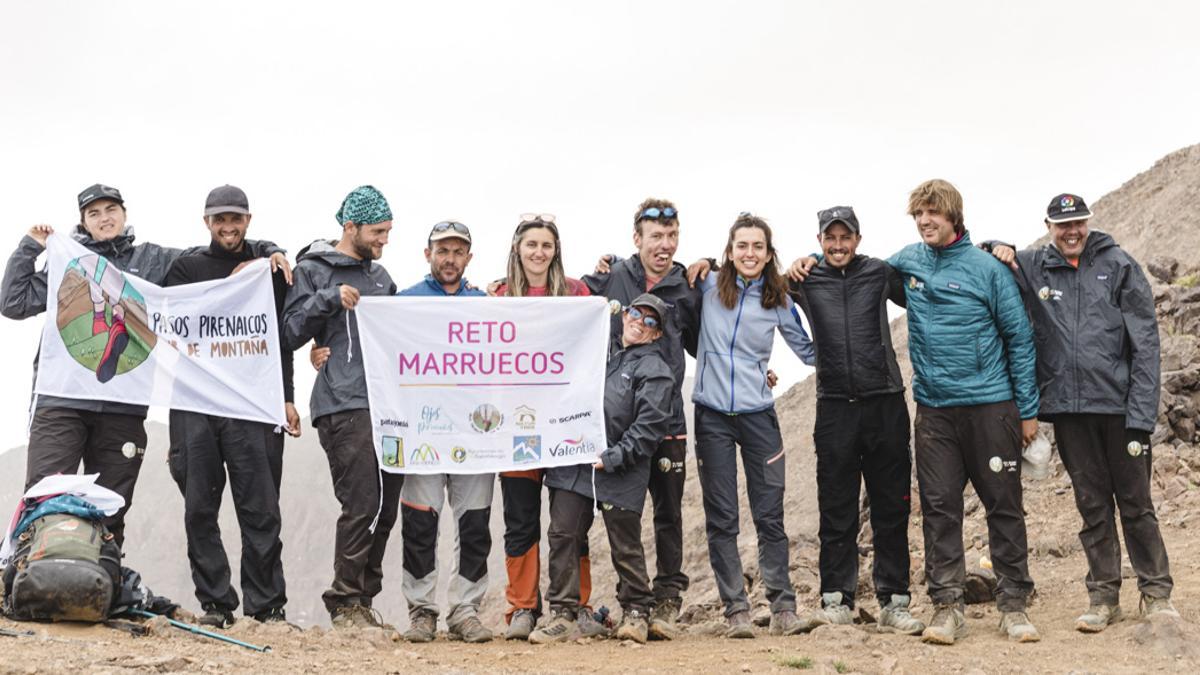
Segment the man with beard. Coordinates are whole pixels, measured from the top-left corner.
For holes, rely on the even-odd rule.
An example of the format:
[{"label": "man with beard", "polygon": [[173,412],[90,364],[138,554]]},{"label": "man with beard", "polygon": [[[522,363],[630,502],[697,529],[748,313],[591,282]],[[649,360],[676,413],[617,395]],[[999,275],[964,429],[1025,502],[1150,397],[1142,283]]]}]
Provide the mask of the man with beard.
[{"label": "man with beard", "polygon": [[[670,201],[647,198],[638,208],[634,217],[633,243],[637,248],[636,254],[628,259],[602,258],[596,274],[583,277],[592,294],[605,296],[626,306],[643,293],[651,293],[664,301],[669,309],[663,319],[662,350],[675,379],[672,395],[670,428],[651,460],[652,471],[648,489],[654,506],[654,527],[657,569],[653,584],[655,604],[650,616],[649,635],[651,639],[671,639],[677,635],[676,622],[689,579],[682,569],[683,553],[682,498],[685,480],[686,437],[687,431],[683,406],[682,387],[685,371],[685,351],[694,351],[698,339],[700,290],[689,286],[684,265],[674,262],[679,240],[678,211]],[[622,316],[614,315],[611,324],[611,339],[619,340],[623,331]]]},{"label": "man with beard", "polygon": [[[401,499],[404,556],[402,588],[410,611],[410,628],[403,637],[410,642],[427,642],[435,640],[438,614],[435,594],[437,583],[437,547],[439,516],[447,497],[457,525],[456,556],[448,590],[449,611],[446,618],[450,639],[476,643],[491,641],[494,634],[479,621],[478,608],[487,589],[487,558],[491,545],[489,521],[495,475],[488,474],[413,474],[406,477]],[[431,271],[423,280],[399,292],[400,296],[469,297],[486,295],[483,291],[469,285],[463,275],[471,257],[471,234],[466,225],[455,221],[445,221],[433,226],[424,253]]]},{"label": "man with beard", "polygon": [[[37,395],[27,446],[26,490],[48,475],[78,472],[81,461],[84,473],[99,473],[98,483],[119,493],[125,500],[125,507],[104,521],[119,546],[124,544],[124,518],[131,504],[147,441],[144,425],[148,407],[118,402]],[[133,228],[126,226],[127,209],[119,189],[96,183],[78,194],[80,222],[69,235],[88,250],[105,257],[110,265],[161,286],[170,266],[183,252],[151,243],[136,243]],[[17,321],[41,314],[46,308],[48,283],[46,270],[36,271],[36,259],[45,249],[47,237],[55,231],[50,225],[34,225],[10,257],[4,274],[0,304],[0,314]],[[115,312],[110,322],[101,306],[93,321],[93,335],[108,334],[104,350],[111,369],[129,338],[121,315]],[[254,257],[271,257],[273,268],[287,265],[285,253],[271,242],[259,241],[250,246]],[[103,368],[96,374],[104,381],[109,369]]]},{"label": "man with beard", "polygon": [[373,186],[360,186],[347,195],[335,216],[342,230],[341,239],[335,243],[318,240],[299,252],[293,285],[286,300],[281,330],[285,347],[295,351],[311,339],[331,350],[331,358],[318,374],[311,396],[310,412],[330,465],[335,494],[341,506],[335,534],[334,580],[322,598],[336,628],[385,627],[371,604],[382,588],[382,563],[389,534],[396,520],[403,475],[381,472],[375,453],[366,384],[356,322],[349,315],[362,295],[394,295],[396,288],[385,268],[375,262],[381,256],[392,226],[392,213],[384,196]]},{"label": "man with beard", "polygon": [[[185,528],[188,544],[188,556],[197,597],[204,612],[200,623],[223,628],[232,624],[239,599],[230,582],[230,568],[217,523],[227,474],[241,532],[242,550],[240,568],[245,615],[260,621],[285,621],[286,592],[281,556],[279,495],[285,431],[296,438],[300,435],[300,419],[293,403],[293,353],[280,345],[287,429],[264,423],[179,410],[171,410],[168,467],[185,500]],[[177,259],[168,272],[164,285],[171,286],[227,278],[253,260],[252,243],[244,238],[252,217],[246,195],[240,188],[228,185],[212,189],[205,203],[204,222],[212,237],[208,249]],[[272,274],[277,316],[281,313],[291,272],[285,268]]]}]

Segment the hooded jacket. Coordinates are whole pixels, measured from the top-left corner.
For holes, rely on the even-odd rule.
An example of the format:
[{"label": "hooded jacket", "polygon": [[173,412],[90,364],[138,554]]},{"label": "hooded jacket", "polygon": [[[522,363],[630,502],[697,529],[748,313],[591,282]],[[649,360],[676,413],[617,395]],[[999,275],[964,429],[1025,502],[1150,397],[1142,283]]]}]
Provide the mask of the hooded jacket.
[{"label": "hooded jacket", "polygon": [[958,241],[939,249],[920,243],[909,245],[886,261],[905,279],[908,311],[909,349],[914,372],[912,387],[916,402],[934,408],[978,405],[1014,400],[1022,420],[1035,419],[1039,407],[1036,380],[1036,357],[1033,334],[1019,291],[1010,271],[991,255],[973,246],[967,232]]},{"label": "hooded jacket", "polygon": [[739,292],[737,304],[731,309],[723,306],[718,291],[718,273],[711,273],[702,281],[703,303],[697,361],[697,374],[692,396],[693,402],[726,414],[751,413],[773,408],[774,399],[767,383],[766,371],[774,343],[774,336],[777,329],[788,345],[805,364],[813,365],[817,359],[813,344],[803,327],[793,301],[785,295],[786,305],[769,309],[762,307],[762,277],[749,282],[739,277],[737,281]]},{"label": "hooded jacket", "polygon": [[[671,310],[663,320],[662,352],[672,373],[675,384],[672,394],[671,423],[665,435],[680,436],[687,434],[682,394],[687,352],[695,353],[699,333],[701,292],[698,288],[689,287],[686,278],[686,267],[675,261],[665,277],[648,290],[645,269],[637,253],[628,259],[614,260],[609,273],[588,275],[582,279],[593,295],[600,295],[627,305],[640,295],[649,292],[662,299]],[[612,316],[610,338],[619,342],[623,329],[621,315]]]},{"label": "hooded jacket", "polygon": [[1057,413],[1123,414],[1127,428],[1153,433],[1160,395],[1160,346],[1153,294],[1141,266],[1105,232],[1090,231],[1076,269],[1053,244],[1017,252],[1019,268],[1015,275],[1036,333],[1038,381],[1041,395],[1040,418],[1050,422]]},{"label": "hooded jacket", "polygon": [[291,286],[285,303],[281,328],[285,349],[297,350],[311,339],[319,346],[331,347],[330,357],[318,373],[310,398],[310,415],[313,420],[332,413],[369,407],[357,324],[342,307],[339,286],[346,284],[358,289],[362,296],[395,295],[396,287],[384,266],[369,260],[359,260],[337,251],[332,243],[319,240],[300,250]]},{"label": "hooded jacket", "polygon": [[592,463],[546,469],[545,483],[549,487],[569,490],[625,510],[642,513],[651,473],[650,461],[671,423],[670,403],[675,381],[662,353],[663,337],[655,342],[623,348],[618,341],[612,345],[606,371],[604,402],[606,433],[609,445],[598,455],[605,468],[594,472],[595,496],[592,491],[593,469]]},{"label": "hooded jacket", "polygon": [[397,293],[401,296],[423,296],[466,297],[479,296],[486,297],[486,293],[478,288],[471,287],[466,279],[462,278],[457,292],[451,296],[447,294],[443,286],[431,274],[427,274],[423,280]]},{"label": "hooded jacket", "polygon": [[[46,309],[48,286],[46,269],[36,270],[36,259],[46,248],[27,234],[22,239],[8,261],[0,291],[0,313],[9,319],[20,320],[42,314]],[[127,226],[122,233],[112,239],[104,241],[95,240],[82,225],[77,225],[69,236],[88,250],[103,256],[119,269],[134,275],[156,285],[162,285],[173,262],[186,252],[180,249],[165,247],[150,243],[135,243],[134,227]],[[37,408],[57,407],[93,412],[147,416],[147,407],[107,401],[76,399],[38,395]],[[270,241],[253,242],[256,256],[265,256],[284,251]],[[192,247],[186,254],[202,252],[205,247]],[[38,356],[34,358],[34,382],[36,382]]]},{"label": "hooded jacket", "polygon": [[904,286],[899,274],[883,261],[857,254],[843,269],[834,268],[823,259],[802,283],[791,283],[790,293],[808,318],[816,345],[817,396],[821,399],[853,400],[866,397],[903,392],[904,386],[891,338],[887,309],[888,299],[902,307],[906,304]]}]

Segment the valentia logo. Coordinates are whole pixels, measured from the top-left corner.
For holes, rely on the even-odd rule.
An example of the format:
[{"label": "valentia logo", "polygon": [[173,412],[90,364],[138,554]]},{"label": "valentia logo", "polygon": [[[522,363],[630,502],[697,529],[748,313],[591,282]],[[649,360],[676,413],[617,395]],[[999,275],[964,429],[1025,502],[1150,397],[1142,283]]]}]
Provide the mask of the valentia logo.
[{"label": "valentia logo", "polygon": [[399,468],[404,467],[403,442],[402,438],[391,436],[383,436],[381,440],[383,445],[382,462],[384,466]]},{"label": "valentia logo", "polygon": [[427,443],[423,443],[412,451],[409,457],[409,462],[411,466],[436,466],[440,464],[440,456],[436,449],[431,445]]},{"label": "valentia logo", "polygon": [[512,458],[514,464],[522,464],[538,462],[541,458],[541,435],[529,435],[527,436],[513,436],[513,453]]},{"label": "valentia logo", "polygon": [[548,450],[552,457],[566,457],[582,455],[596,455],[596,448],[594,443],[582,437],[578,439],[565,439]]}]

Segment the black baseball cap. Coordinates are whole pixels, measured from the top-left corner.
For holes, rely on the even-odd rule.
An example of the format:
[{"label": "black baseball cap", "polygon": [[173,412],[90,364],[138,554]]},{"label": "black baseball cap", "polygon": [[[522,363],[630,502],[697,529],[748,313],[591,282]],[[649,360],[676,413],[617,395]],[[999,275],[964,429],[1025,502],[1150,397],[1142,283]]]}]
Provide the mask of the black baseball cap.
[{"label": "black baseball cap", "polygon": [[859,224],[855,213],[852,207],[846,206],[835,206],[818,212],[819,232],[823,234],[830,226],[836,223],[842,223],[855,234],[860,234],[860,229]]},{"label": "black baseball cap", "polygon": [[1051,223],[1056,223],[1089,219],[1092,214],[1083,198],[1069,193],[1064,193],[1054,197],[1048,206],[1046,220]]},{"label": "black baseball cap", "polygon": [[668,310],[666,303],[662,299],[655,295],[650,293],[643,293],[637,297],[630,303],[629,307],[647,307],[655,312],[660,320],[665,320]]},{"label": "black baseball cap", "polygon": [[248,200],[245,192],[238,187],[226,184],[210,191],[205,203],[204,217],[210,216],[222,213],[229,213],[250,214]]},{"label": "black baseball cap", "polygon": [[81,192],[78,196],[78,207],[80,212],[93,202],[104,199],[110,200],[123,205],[123,199],[119,190],[113,187],[101,184],[94,184]]}]

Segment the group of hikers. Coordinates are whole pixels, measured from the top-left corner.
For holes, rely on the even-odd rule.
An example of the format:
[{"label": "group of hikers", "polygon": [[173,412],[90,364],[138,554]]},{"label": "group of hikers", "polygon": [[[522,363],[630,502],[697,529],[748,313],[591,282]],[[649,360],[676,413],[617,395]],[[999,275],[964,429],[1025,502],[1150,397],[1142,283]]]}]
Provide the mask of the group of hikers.
[{"label": "group of hikers", "polygon": [[[118,268],[164,287],[227,277],[257,258],[271,258],[279,329],[287,426],[175,410],[170,413],[169,468],[184,498],[188,560],[206,626],[229,627],[239,602],[216,520],[227,479],[242,532],[241,601],[247,618],[286,621],[279,496],[285,435],[302,432],[294,401],[292,353],[312,341],[309,359],[318,371],[309,406],[341,509],[336,525],[333,580],[322,596],[334,628],[389,627],[372,604],[382,588],[387,540],[401,515],[402,587],[410,612],[406,640],[425,643],[437,637],[438,528],[446,501],[453,515],[456,543],[444,616],[449,638],[482,643],[495,637],[477,615],[488,584],[493,474],[404,475],[379,470],[356,323],[349,314],[363,296],[604,296],[614,305],[604,392],[607,444],[590,464],[501,473],[507,602],[505,638],[547,643],[614,633],[621,640],[674,639],[685,591],[682,514],[688,434],[683,401],[685,353],[696,358],[693,427],[709,557],[731,639],[755,637],[739,549],[738,452],[758,543],[758,569],[770,608],[770,635],[791,635],[855,620],[862,483],[869,501],[878,628],[948,645],[965,636],[964,491],[969,480],[985,510],[1001,632],[1022,643],[1040,639],[1025,609],[1032,593],[1021,482],[1022,450],[1038,436],[1038,420],[1050,422],[1081,513],[1088,607],[1075,624],[1081,632],[1098,632],[1120,617],[1121,555],[1116,526],[1118,511],[1145,614],[1174,613],[1167,557],[1150,495],[1151,446],[1159,398],[1159,344],[1152,292],[1141,268],[1108,234],[1087,229],[1091,210],[1076,194],[1054,196],[1044,217],[1051,243],[1022,251],[996,240],[975,246],[965,227],[962,197],[951,183],[931,179],[910,192],[907,208],[920,239],[884,261],[859,254],[860,224],[852,207],[837,206],[818,212],[817,253],[783,266],[766,220],[746,212],[734,219],[721,258],[679,264],[680,212],[669,200],[646,199],[632,215],[633,256],[601,256],[592,275],[567,278],[556,218],[545,213],[522,214],[514,232],[504,279],[478,288],[464,277],[473,255],[471,230],[456,220],[433,225],[424,252],[430,273],[401,291],[380,262],[394,220],[382,192],[364,185],[348,193],[336,214],[341,237],[304,247],[292,268],[280,246],[246,237],[252,217],[246,193],[228,184],[210,191],[202,215],[212,241],[186,251],[136,241],[120,191],[96,184],[78,195],[81,222],[68,235]],[[145,407],[116,402],[37,396],[28,441],[26,488],[51,474],[84,471],[125,498],[126,506],[105,523],[119,545],[146,447]],[[820,609],[798,616],[784,521],[785,455],[768,366],[776,331],[803,362],[816,367],[816,479],[820,521]],[[54,228],[32,227],[7,262],[0,301],[4,316],[22,320],[46,311],[48,283],[35,264]],[[596,512],[604,519],[623,617],[614,632],[594,615],[588,536]],[[919,488],[930,614],[925,622],[912,615],[908,531],[913,457]],[[916,416],[912,429],[888,319],[888,301],[907,309]],[[548,577],[544,608],[540,581],[543,483],[549,490]],[[649,575],[640,528],[648,491],[653,510],[655,575]],[[106,354],[121,347],[122,326],[98,309],[95,324],[110,335]]]}]

